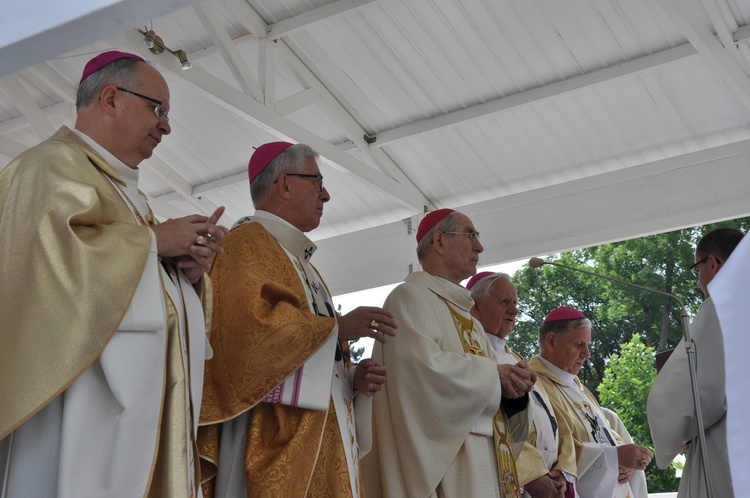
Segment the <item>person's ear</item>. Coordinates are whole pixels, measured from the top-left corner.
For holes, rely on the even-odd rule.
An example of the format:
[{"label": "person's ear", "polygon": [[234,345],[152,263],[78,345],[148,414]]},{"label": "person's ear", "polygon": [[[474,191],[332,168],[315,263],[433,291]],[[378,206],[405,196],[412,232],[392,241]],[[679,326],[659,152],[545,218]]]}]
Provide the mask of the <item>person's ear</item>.
[{"label": "person's ear", "polygon": [[445,252],[443,246],[443,234],[441,231],[437,230],[433,235],[433,244],[438,252],[438,253],[442,254]]},{"label": "person's ear", "polygon": [[554,332],[550,332],[545,336],[544,343],[550,351],[554,351],[558,341],[558,337],[556,333]]},{"label": "person's ear", "polygon": [[118,91],[114,85],[106,85],[101,91],[99,97],[98,103],[101,109],[110,117],[114,117],[117,111],[116,103],[116,99]]},{"label": "person's ear", "polygon": [[290,187],[288,181],[288,176],[282,172],[279,177],[276,184],[277,190],[279,194],[282,198],[287,200],[291,198],[291,194]]}]

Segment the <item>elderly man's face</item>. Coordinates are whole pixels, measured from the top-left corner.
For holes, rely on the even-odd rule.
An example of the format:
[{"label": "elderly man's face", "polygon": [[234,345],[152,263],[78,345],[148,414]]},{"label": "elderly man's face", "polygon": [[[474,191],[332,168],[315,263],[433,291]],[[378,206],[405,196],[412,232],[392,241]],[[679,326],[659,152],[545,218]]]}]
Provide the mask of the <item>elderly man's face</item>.
[{"label": "elderly man's face", "polygon": [[[293,215],[294,219],[287,220],[302,232],[308,232],[318,227],[323,214],[323,205],[331,199],[328,192],[319,180],[313,178],[288,175],[283,175],[287,186],[290,191],[290,198],[294,206]],[[319,175],[320,171],[316,160],[312,157],[306,157],[304,163],[304,167],[299,173],[307,175]]]},{"label": "elderly man's face", "polygon": [[[156,146],[160,143],[162,136],[171,133],[171,128],[167,119],[159,119],[154,111],[156,104],[133,94],[118,90],[118,98],[124,107],[119,128],[119,133],[122,143],[122,150],[120,159],[131,168],[136,168],[140,162],[151,156]],[[166,82],[157,70],[145,63],[141,63],[138,68],[139,76],[136,82],[123,86],[129,90],[162,102],[164,108],[169,109],[169,92]]]},{"label": "elderly man's face", "polygon": [[456,212],[451,215],[455,217],[457,224],[456,234],[451,234],[443,233],[440,242],[444,251],[445,265],[450,273],[450,278],[447,279],[457,284],[476,273],[476,269],[479,259],[479,254],[484,250],[479,240],[472,240],[469,235],[476,230],[470,219],[466,215]]},{"label": "elderly man's face", "polygon": [[498,278],[491,284],[489,295],[475,299],[475,311],[486,332],[504,339],[510,334],[514,326],[516,317],[518,313],[517,304],[518,303],[516,290],[513,284],[508,280],[504,278]]},{"label": "elderly man's face", "polygon": [[569,329],[566,333],[559,335],[553,332],[550,332],[545,343],[543,357],[562,370],[577,376],[585,361],[591,356],[588,347],[591,341],[591,329],[587,326],[579,328]]}]

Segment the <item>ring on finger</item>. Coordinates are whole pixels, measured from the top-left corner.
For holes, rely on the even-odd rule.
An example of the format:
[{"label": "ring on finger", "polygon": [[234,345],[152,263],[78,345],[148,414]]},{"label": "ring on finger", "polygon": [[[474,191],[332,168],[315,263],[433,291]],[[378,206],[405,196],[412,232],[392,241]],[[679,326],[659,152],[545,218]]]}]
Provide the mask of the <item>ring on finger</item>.
[{"label": "ring on finger", "polygon": [[373,319],[370,324],[370,328],[373,330],[377,330],[379,326],[379,323],[375,320]]},{"label": "ring on finger", "polygon": [[196,239],[196,244],[199,245],[204,245],[208,242],[208,238],[202,235],[198,235]]}]

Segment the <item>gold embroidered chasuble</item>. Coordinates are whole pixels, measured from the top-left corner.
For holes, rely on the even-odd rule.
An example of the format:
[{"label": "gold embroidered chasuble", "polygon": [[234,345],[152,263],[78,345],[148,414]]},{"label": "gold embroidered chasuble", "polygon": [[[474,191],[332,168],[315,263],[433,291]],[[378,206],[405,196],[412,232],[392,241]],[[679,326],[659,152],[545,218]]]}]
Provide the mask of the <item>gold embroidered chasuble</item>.
[{"label": "gold embroidered chasuble", "polygon": [[[630,482],[625,484],[617,484],[618,469],[616,458],[611,462],[603,452],[605,448],[621,445],[624,441],[609,425],[598,402],[591,392],[575,378],[575,389],[567,384],[536,355],[529,362],[529,366],[537,372],[538,379],[537,383],[543,386],[559,420],[563,419],[570,429],[574,441],[578,481],[576,488],[582,498],[618,497],[647,498],[647,492],[645,484],[645,477],[642,471],[636,471]],[[593,494],[587,494],[586,489],[599,489]]]},{"label": "gold embroidered chasuble", "polygon": [[[105,414],[85,418],[96,421],[92,437],[121,437],[142,450],[113,451],[112,458],[139,455],[138,472],[125,473],[123,466],[111,471],[125,477],[132,493],[145,496],[176,497],[196,495],[199,466],[187,456],[195,454],[193,398],[200,400],[201,383],[191,385],[190,378],[202,378],[205,342],[205,323],[199,298],[184,275],[175,273],[168,291],[162,280],[151,230],[138,222],[121,192],[130,188],[130,196],[144,213],[149,208],[135,187],[121,181],[117,169],[106,162],[117,160],[107,152],[63,126],[54,136],[16,159],[0,177],[0,233],[20,243],[0,246],[4,261],[10,261],[10,268],[2,274],[19,282],[10,296],[3,295],[2,322],[21,334],[3,334],[1,341],[12,339],[13,346],[0,346],[0,355],[12,354],[12,359],[0,359],[0,373],[7,367],[16,370],[0,388],[0,419],[3,436],[16,429],[66,389],[66,414],[85,406]],[[125,391],[116,392],[124,414],[109,429],[100,427],[107,409],[97,406],[97,396],[113,396],[106,390],[81,396],[85,383],[96,377],[87,368],[102,355],[137,354],[137,346],[122,346],[140,337],[128,329],[114,337],[124,318],[129,326],[140,327],[145,346],[160,359],[165,371],[154,371],[154,386],[140,396],[145,403],[132,403]],[[71,481],[77,471],[61,476],[62,482],[54,485],[64,495],[71,486],[81,493],[98,493],[97,487],[119,482],[107,476],[106,457],[88,469],[98,479]],[[157,303],[139,318],[132,319],[130,305],[136,292]],[[112,389],[120,390],[115,369],[107,379]],[[115,368],[116,362],[102,360],[104,368]],[[138,439],[127,436],[138,425]],[[19,226],[37,226],[38,230],[18,230]],[[65,432],[81,430],[67,423]],[[89,442],[79,440],[79,446],[84,449]],[[70,452],[63,447],[60,459]],[[107,285],[91,285],[106,279]],[[142,427],[147,419],[154,427]],[[1,401],[12,396],[13,403]],[[26,272],[23,279],[16,271]],[[210,285],[204,291],[210,296]],[[184,295],[181,288],[192,294]]]},{"label": "gold embroidered chasuble", "polygon": [[[211,340],[214,356],[207,362],[199,436],[199,444],[205,496],[212,496],[220,464],[220,425],[246,413],[248,421],[245,464],[247,496],[321,496],[352,497],[349,466],[345,454],[345,446],[332,397],[327,410],[314,410],[263,401],[267,395],[300,367],[337,332],[336,319],[329,316],[319,316],[313,313],[305,282],[280,243],[292,254],[304,259],[312,256],[314,245],[299,231],[276,221],[260,217],[239,222],[222,243],[225,252],[217,257],[210,273],[214,287],[214,301]],[[349,398],[345,417],[353,417]],[[331,350],[331,366],[339,376],[334,366],[334,354]]]},{"label": "gold embroidered chasuble", "polygon": [[[388,370],[388,381],[373,400],[373,449],[362,461],[363,474],[367,496],[382,497],[424,496],[465,497],[501,497],[501,477],[498,471],[497,447],[493,437],[493,418],[500,408],[501,394],[496,357],[480,324],[475,327],[456,325],[471,322],[469,311],[473,303],[467,289],[425,272],[414,272],[390,294],[384,306],[399,324],[398,336],[384,344],[376,343],[373,349],[373,359],[385,365]],[[524,411],[511,417],[509,434],[524,440],[528,433],[528,419]]]},{"label": "gold embroidered chasuble", "polygon": [[[130,211],[101,171],[116,177],[111,167],[68,128],[63,127],[50,138],[16,158],[0,174],[0,257],[3,283],[0,287],[0,321],[4,330],[0,339],[0,440],[7,435],[58,395],[97,358],[117,329],[134,294],[149,253],[151,230],[136,224]],[[102,269],[106,269],[108,285],[91,285],[102,280]]]}]

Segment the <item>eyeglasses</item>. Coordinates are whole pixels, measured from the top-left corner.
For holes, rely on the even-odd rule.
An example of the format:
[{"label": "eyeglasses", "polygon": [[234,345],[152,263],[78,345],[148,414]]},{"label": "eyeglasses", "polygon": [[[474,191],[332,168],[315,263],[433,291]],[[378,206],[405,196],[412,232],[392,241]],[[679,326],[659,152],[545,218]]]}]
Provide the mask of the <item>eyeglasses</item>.
[{"label": "eyeglasses", "polygon": [[[710,255],[709,255],[696,262],[696,263],[689,268],[691,272],[692,272],[694,276],[698,277],[700,273],[700,269],[697,267],[700,265],[706,262],[707,262],[710,257]],[[715,258],[717,264],[721,266],[722,262],[719,259]]]},{"label": "eyeglasses", "polygon": [[465,232],[443,232],[441,233],[452,235],[463,235],[467,236],[472,243],[478,242],[480,237],[479,231],[469,230]]},{"label": "eyeglasses", "polygon": [[698,277],[700,273],[700,268],[699,270],[698,266],[708,261],[709,257],[710,256],[706,256],[692,265],[689,269],[693,274],[694,276]]},{"label": "eyeglasses", "polygon": [[[291,176],[309,179],[314,179],[314,184],[318,189],[319,193],[323,191],[323,174],[313,174],[291,173],[284,173],[288,176]],[[278,183],[278,177],[273,183]]]},{"label": "eyeglasses", "polygon": [[149,97],[122,87],[117,86],[116,88],[121,91],[134,95],[150,102],[156,104],[154,111],[156,115],[159,120],[169,120],[168,114],[168,110],[163,108],[163,102],[159,100]]}]

